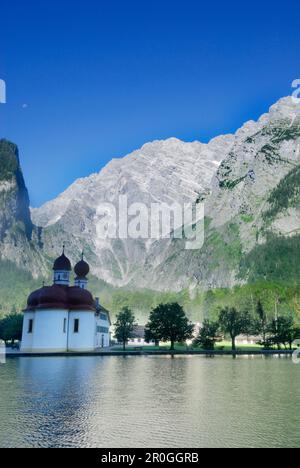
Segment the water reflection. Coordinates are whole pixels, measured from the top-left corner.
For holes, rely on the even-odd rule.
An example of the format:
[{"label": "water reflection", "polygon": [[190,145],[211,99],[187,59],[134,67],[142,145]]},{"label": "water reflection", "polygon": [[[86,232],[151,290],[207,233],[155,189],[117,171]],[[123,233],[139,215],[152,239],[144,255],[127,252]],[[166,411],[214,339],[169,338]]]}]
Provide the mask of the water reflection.
[{"label": "water reflection", "polygon": [[0,414],[1,418],[0,447],[151,447],[215,447],[226,446],[275,447],[284,446],[297,447],[300,443],[298,432],[298,416],[300,408],[300,397],[299,392],[300,376],[299,367],[294,365],[290,359],[280,359],[257,357],[238,357],[234,360],[230,357],[217,357],[213,359],[199,356],[179,356],[172,359],[167,357],[151,356],[147,357],[25,358],[9,360],[6,365],[0,367]]}]

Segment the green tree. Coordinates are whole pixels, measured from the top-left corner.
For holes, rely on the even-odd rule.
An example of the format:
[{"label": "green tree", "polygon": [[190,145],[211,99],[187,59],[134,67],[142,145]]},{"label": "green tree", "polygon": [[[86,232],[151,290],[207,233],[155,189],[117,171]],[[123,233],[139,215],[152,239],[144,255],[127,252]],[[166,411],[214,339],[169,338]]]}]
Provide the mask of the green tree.
[{"label": "green tree", "polygon": [[264,343],[265,342],[266,342],[267,331],[268,325],[268,319],[262,304],[260,300],[257,305],[256,311],[257,317],[257,322],[258,326],[257,330],[262,337]]},{"label": "green tree", "polygon": [[286,349],[288,346],[291,351],[295,340],[300,338],[300,330],[295,324],[293,317],[278,317],[278,319],[271,322],[269,329],[271,336],[268,340],[273,344],[277,346],[279,350],[282,344]]},{"label": "green tree", "polygon": [[259,300],[257,304],[254,317],[252,321],[251,332],[253,334],[261,337],[261,340],[257,343],[266,348],[270,348],[270,343],[268,339],[267,338],[270,324],[266,313],[261,301]]},{"label": "green tree", "polygon": [[218,322],[212,322],[208,320],[205,320],[200,330],[198,335],[194,341],[194,344],[199,346],[206,350],[214,350],[216,343],[222,341],[222,338],[220,334],[220,327]]},{"label": "green tree", "polygon": [[114,323],[115,329],[115,335],[118,341],[123,344],[123,350],[125,351],[127,342],[131,337],[135,327],[135,317],[131,310],[127,307],[123,307],[120,313],[117,315],[115,325]]},{"label": "green tree", "polygon": [[0,321],[0,338],[6,342],[11,341],[13,345],[15,341],[20,341],[22,337],[23,315],[14,313],[7,316]]},{"label": "green tree", "polygon": [[251,319],[248,312],[241,312],[234,308],[229,308],[227,307],[220,312],[219,320],[219,324],[221,329],[225,334],[229,334],[231,338],[232,346],[232,350],[235,351],[236,349],[236,337],[242,334],[248,334],[251,326]]},{"label": "green tree", "polygon": [[0,340],[4,340],[5,333],[4,332],[4,320],[3,317],[0,321]]},{"label": "green tree", "polygon": [[160,341],[159,337],[155,336],[153,332],[148,328],[145,328],[145,334],[144,336],[146,343],[149,343],[153,341],[155,342],[155,346],[159,346],[159,341]]},{"label": "green tree", "polygon": [[176,342],[182,342],[193,337],[194,326],[188,319],[182,307],[177,303],[172,303],[170,304],[162,304],[151,311],[148,323],[146,327],[146,337],[165,342],[171,342],[171,350],[174,350]]},{"label": "green tree", "polygon": [[286,339],[290,350],[294,349],[293,348],[293,344],[295,341],[300,339],[300,328],[293,325],[291,328],[286,331]]}]

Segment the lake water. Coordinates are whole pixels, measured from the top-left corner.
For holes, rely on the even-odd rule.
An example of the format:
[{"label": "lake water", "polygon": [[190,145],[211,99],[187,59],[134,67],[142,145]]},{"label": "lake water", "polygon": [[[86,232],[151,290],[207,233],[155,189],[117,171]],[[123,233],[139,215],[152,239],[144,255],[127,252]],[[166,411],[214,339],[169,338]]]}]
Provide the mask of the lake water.
[{"label": "lake water", "polygon": [[113,357],[23,358],[9,359],[6,365],[0,366],[0,447],[172,447],[186,448],[217,447],[300,447],[300,366],[294,365],[289,357],[225,357],[182,356],[173,358],[164,356],[143,357]]}]

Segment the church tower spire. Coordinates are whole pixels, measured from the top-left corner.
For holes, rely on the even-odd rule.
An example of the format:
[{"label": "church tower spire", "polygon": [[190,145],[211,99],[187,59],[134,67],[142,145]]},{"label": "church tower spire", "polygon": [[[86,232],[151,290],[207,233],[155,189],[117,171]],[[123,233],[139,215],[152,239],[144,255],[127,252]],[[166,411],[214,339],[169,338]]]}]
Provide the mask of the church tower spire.
[{"label": "church tower spire", "polygon": [[69,286],[70,282],[70,273],[72,269],[70,260],[66,257],[65,252],[65,246],[63,246],[63,251],[62,255],[55,260],[53,268],[53,283],[58,285]]}]

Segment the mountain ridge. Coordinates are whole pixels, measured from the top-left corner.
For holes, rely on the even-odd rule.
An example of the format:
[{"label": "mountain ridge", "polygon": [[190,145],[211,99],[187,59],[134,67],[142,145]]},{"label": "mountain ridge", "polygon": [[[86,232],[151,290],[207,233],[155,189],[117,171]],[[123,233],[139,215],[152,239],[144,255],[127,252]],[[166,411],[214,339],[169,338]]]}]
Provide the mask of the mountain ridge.
[{"label": "mountain ridge", "polygon": [[[12,158],[14,169],[21,172],[18,178],[14,173],[0,181],[0,202],[2,206],[0,225],[4,234],[0,243],[0,290],[1,296],[0,313],[21,310],[30,291],[51,280],[50,275],[53,259],[60,253],[64,242],[73,264],[77,261],[82,249],[91,265],[90,289],[114,315],[125,305],[129,305],[141,322],[145,322],[151,308],[163,302],[179,301],[193,321],[201,321],[204,316],[215,317],[221,307],[229,305],[244,308],[255,307],[255,301],[261,300],[271,317],[275,306],[282,314],[292,311],[299,319],[300,301],[300,269],[298,263],[300,240],[300,101],[293,98],[283,98],[258,120],[245,123],[235,134],[218,137],[205,144],[199,142],[185,143],[175,138],[149,143],[127,156],[125,167],[123,159],[117,159],[97,173],[74,182],[66,191],[70,199],[66,206],[64,196],[49,205],[54,209],[46,214],[41,224],[36,221],[44,215],[42,209],[38,215],[32,210],[33,221],[45,227],[38,227],[28,219],[29,199],[19,160],[16,156],[17,146],[0,139],[0,172],[5,170],[3,145],[11,145],[9,153]],[[186,251],[184,239],[164,239],[146,242],[138,240],[104,242],[94,238],[92,234],[97,233],[95,215],[98,202],[117,200],[118,194],[127,194],[130,202],[141,199],[146,205],[154,201],[183,200],[205,200],[205,244],[199,251]],[[58,200],[61,205],[62,215],[56,211]],[[9,223],[4,227],[3,221],[8,215]],[[18,197],[18,186],[23,195]]]},{"label": "mountain ridge", "polygon": [[[119,239],[105,240],[97,238],[97,226],[101,218],[98,214],[98,208],[104,203],[111,203],[117,207],[120,195],[127,195],[129,205],[142,202],[148,207],[153,203],[187,203],[198,198],[200,193],[205,193],[209,188],[214,174],[223,157],[225,148],[230,151],[232,136],[223,136],[213,140],[210,144],[203,144],[199,142],[185,143],[175,138],[149,143],[122,159],[114,160],[98,173],[84,179],[79,179],[56,199],[39,209],[32,210],[33,222],[43,228],[43,241],[47,254],[53,256],[57,254],[61,244],[66,243],[75,256],[83,248],[97,276],[115,286],[124,286],[132,281],[136,271],[144,261],[150,241],[141,239],[136,241],[129,239],[125,241]],[[81,221],[78,225],[78,215]]]},{"label": "mountain ridge", "polygon": [[[179,293],[187,290],[193,298],[198,292],[233,287],[258,280],[284,280],[280,259],[276,258],[276,249],[286,253],[289,258],[296,255],[298,244],[297,237],[300,233],[299,191],[300,139],[300,100],[289,97],[280,100],[256,121],[248,121],[234,134],[222,135],[205,144],[197,141],[186,143],[176,138],[151,142],[121,159],[115,159],[97,173],[77,180],[58,197],[39,208],[31,210],[32,221],[26,226],[26,219],[18,220],[17,210],[10,209],[19,200],[16,196],[17,178],[2,181],[2,193],[9,193],[4,212],[13,214],[10,226],[5,228],[4,237],[0,243],[2,263],[8,261],[37,278],[48,278],[52,260],[61,253],[62,244],[66,244],[72,263],[76,262],[83,248],[95,276],[115,288]],[[147,206],[154,202],[194,202],[201,198],[205,204],[205,243],[200,251],[186,251],[183,239],[146,240],[142,239],[106,240],[97,238],[97,207],[104,202],[115,203],[120,195],[128,195],[128,203],[143,202]],[[23,175],[19,180],[20,188],[24,183],[23,201],[28,222],[29,201]],[[254,259],[257,251],[265,261],[259,264]],[[296,266],[289,277],[299,280]],[[16,145],[11,144],[12,155],[17,151]],[[0,156],[5,153],[2,142]],[[17,169],[21,170],[18,158]]]},{"label": "mountain ridge", "polygon": [[[300,164],[298,121],[300,117],[299,99],[288,97],[281,99],[256,121],[249,120],[235,134],[223,135],[214,138],[205,144],[198,142],[186,143],[174,138],[147,143],[137,150],[121,159],[114,159],[98,173],[77,181],[57,198],[32,212],[34,222],[44,228],[43,240],[48,255],[52,256],[58,252],[59,245],[64,242],[70,245],[70,249],[77,253],[83,246],[98,277],[115,286],[143,287],[148,286],[156,290],[176,290],[199,285],[206,289],[217,287],[230,287],[239,282],[239,264],[243,256],[250,252],[256,244],[265,242],[266,238],[264,231],[266,224],[263,218],[263,207],[268,204],[268,196],[292,168]],[[205,202],[206,220],[206,240],[203,249],[198,252],[185,252],[183,241],[170,239],[161,241],[123,240],[104,241],[97,239],[97,205],[106,202],[116,204],[118,195],[128,195],[129,203],[142,202],[148,206],[152,202],[194,202],[199,198]],[[275,230],[278,226],[289,222],[276,220],[268,229]],[[80,219],[81,230],[72,218]],[[54,235],[59,236],[59,244],[55,242]]]}]

